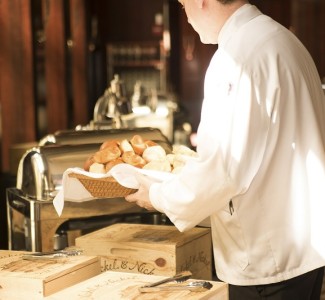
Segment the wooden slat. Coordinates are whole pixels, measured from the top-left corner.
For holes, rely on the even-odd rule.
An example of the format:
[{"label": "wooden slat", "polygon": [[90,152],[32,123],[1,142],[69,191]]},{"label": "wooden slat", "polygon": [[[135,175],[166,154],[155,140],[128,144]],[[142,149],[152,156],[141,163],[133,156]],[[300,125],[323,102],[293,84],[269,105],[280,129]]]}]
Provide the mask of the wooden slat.
[{"label": "wooden slat", "polygon": [[45,71],[46,93],[47,118],[48,124],[48,132],[52,133],[58,130],[66,129],[69,127],[68,122],[69,117],[68,114],[68,88],[67,75],[68,69],[66,48],[64,0],[49,0],[45,2],[50,6],[45,10],[49,13],[46,17],[45,36],[46,36],[45,49]]},{"label": "wooden slat", "polygon": [[11,145],[17,143],[34,141],[36,136],[35,129],[34,74],[33,61],[31,5],[30,0],[23,1],[17,0],[0,0],[0,38],[1,42],[0,53],[0,63],[1,65],[0,80],[1,125],[2,129],[1,137],[2,163],[2,172],[8,172],[10,167],[9,165],[10,149]]},{"label": "wooden slat", "polygon": [[70,20],[72,44],[71,55],[72,55],[71,68],[72,83],[73,107],[73,125],[86,124],[89,122],[88,113],[88,89],[87,75],[88,71],[87,62],[87,39],[86,16],[86,7],[85,0],[70,0]]}]

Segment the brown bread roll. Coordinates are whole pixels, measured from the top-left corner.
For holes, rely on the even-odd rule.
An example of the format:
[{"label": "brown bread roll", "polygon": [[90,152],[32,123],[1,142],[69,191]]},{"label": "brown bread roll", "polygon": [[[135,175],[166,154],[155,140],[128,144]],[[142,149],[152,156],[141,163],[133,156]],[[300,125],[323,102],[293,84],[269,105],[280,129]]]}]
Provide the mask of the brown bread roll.
[{"label": "brown bread roll", "polygon": [[132,151],[127,151],[129,152],[124,152],[122,155],[122,160],[126,163],[136,167],[141,168],[146,164],[146,162],[141,156],[136,154]]},{"label": "brown bread roll", "polygon": [[109,146],[105,148],[105,149],[97,151],[94,155],[93,158],[95,162],[104,164],[117,158],[120,157],[121,153],[121,150],[116,146]]},{"label": "brown bread roll", "polygon": [[107,163],[106,162],[105,169],[106,173],[110,171],[115,165],[119,164],[124,163],[123,159],[120,157],[118,157],[118,158]]},{"label": "brown bread roll", "polygon": [[93,157],[94,155],[93,154],[89,156],[84,163],[84,166],[83,167],[85,171],[89,171],[90,166],[94,163],[94,159]]},{"label": "brown bread roll", "polygon": [[113,146],[117,146],[118,148],[119,144],[119,141],[117,140],[108,140],[104,142],[103,142],[100,147],[99,150],[103,150],[103,149]]},{"label": "brown bread roll", "polygon": [[147,146],[144,141],[140,135],[134,135],[130,141],[131,145],[132,146],[135,153],[139,155],[142,155],[144,151],[147,147]]}]

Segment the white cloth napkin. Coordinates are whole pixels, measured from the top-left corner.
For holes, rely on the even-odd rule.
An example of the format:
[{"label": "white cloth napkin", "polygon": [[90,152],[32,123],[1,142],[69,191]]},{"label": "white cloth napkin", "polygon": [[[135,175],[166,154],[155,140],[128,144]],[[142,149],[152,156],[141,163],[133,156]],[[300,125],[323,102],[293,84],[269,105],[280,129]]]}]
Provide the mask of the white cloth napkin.
[{"label": "white cloth napkin", "polygon": [[120,184],[125,187],[135,189],[139,189],[139,183],[137,178],[140,174],[144,175],[153,182],[160,182],[168,179],[175,175],[171,173],[149,170],[142,169],[136,168],[128,164],[118,164],[111,169],[107,174],[103,174],[91,173],[84,170],[80,168],[70,168],[66,170],[63,174],[62,183],[62,188],[55,197],[53,201],[54,208],[59,216],[61,216],[64,206],[65,201],[77,202],[81,202],[88,201],[95,199],[81,183],[77,178],[67,176],[71,173],[82,174],[94,178],[98,178],[113,177]]}]

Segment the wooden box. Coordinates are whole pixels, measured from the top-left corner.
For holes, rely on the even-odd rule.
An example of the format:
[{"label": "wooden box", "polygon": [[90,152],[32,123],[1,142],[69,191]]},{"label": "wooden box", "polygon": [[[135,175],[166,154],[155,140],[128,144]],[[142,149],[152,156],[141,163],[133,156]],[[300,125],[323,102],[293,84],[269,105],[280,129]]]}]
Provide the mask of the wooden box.
[{"label": "wooden box", "polygon": [[68,258],[48,259],[26,260],[21,257],[28,252],[16,251],[0,250],[0,299],[41,299],[63,289],[73,285],[101,273],[100,262],[99,258],[95,256],[83,256],[85,255],[66,257]]},{"label": "wooden box", "polygon": [[45,299],[52,300],[63,300],[61,299],[79,300],[91,299],[102,300],[164,300],[228,300],[228,284],[221,282],[209,281],[212,285],[212,289],[197,292],[186,290],[160,291],[145,293],[139,292],[139,287],[166,278],[162,276],[149,275],[121,272],[114,272],[108,271],[102,273],[99,275],[52,295]]},{"label": "wooden box", "polygon": [[76,246],[83,249],[85,255],[99,255],[101,258],[102,271],[112,271],[138,273],[150,275],[157,275],[172,276],[181,271],[188,270],[192,272],[193,278],[200,279],[211,280],[212,276],[212,254],[211,235],[210,228],[194,228],[183,233],[179,232],[175,226],[159,225],[131,224],[115,224],[80,237],[76,238]]}]

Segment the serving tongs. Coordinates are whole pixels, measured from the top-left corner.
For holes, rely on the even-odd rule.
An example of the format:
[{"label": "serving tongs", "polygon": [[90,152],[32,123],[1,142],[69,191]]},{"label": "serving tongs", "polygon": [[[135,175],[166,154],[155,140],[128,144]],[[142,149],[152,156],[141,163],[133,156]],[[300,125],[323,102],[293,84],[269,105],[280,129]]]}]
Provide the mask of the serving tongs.
[{"label": "serving tongs", "polygon": [[22,255],[22,259],[27,260],[53,260],[55,261],[73,256],[81,255],[83,251],[80,249],[75,249],[69,250],[71,249],[65,249],[67,250],[63,250],[44,252],[37,252],[29,254],[26,254]]},{"label": "serving tongs", "polygon": [[140,288],[150,288],[158,286],[166,283],[173,282],[181,282],[185,281],[191,277],[192,275],[193,274],[189,271],[183,271],[173,276],[156,282],[146,285]]},{"label": "serving tongs", "polygon": [[187,290],[193,292],[203,292],[211,289],[213,286],[210,282],[206,281],[188,281],[190,282],[178,283],[180,284],[174,283],[168,283],[168,284],[151,287],[141,287],[140,286],[139,291],[143,293],[153,292],[170,291],[180,291]]},{"label": "serving tongs", "polygon": [[173,276],[156,282],[140,287],[139,290],[140,292],[145,293],[149,292],[170,291],[184,290],[199,291],[203,291],[211,288],[212,284],[208,282],[204,281],[193,281],[186,283],[186,282],[193,274],[189,271],[184,271]]}]

